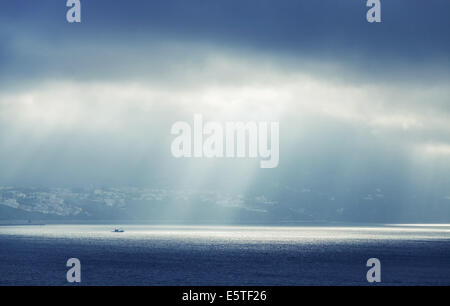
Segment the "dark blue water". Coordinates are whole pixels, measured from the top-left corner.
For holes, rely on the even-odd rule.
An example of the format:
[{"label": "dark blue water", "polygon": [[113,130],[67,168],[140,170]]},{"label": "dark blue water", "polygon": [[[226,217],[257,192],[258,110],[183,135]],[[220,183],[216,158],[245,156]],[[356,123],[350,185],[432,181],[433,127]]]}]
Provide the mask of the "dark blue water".
[{"label": "dark blue water", "polygon": [[381,260],[382,285],[450,285],[450,226],[405,226],[347,227],[176,227],[124,226],[126,233],[112,233],[113,226],[42,226],[0,227],[0,285],[69,285],[66,280],[66,260],[73,257],[81,260],[82,285],[366,285],[367,259],[374,257]]}]

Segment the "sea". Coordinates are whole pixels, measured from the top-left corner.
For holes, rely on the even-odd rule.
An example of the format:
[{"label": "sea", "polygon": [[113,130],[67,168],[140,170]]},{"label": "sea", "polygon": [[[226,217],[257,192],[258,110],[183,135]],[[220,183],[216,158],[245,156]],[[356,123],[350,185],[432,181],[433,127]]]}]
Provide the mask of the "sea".
[{"label": "sea", "polygon": [[[120,225],[124,232],[112,232],[117,225],[46,225],[0,226],[0,285],[63,285],[108,286],[112,285],[171,286],[244,286],[362,285],[450,285],[450,224],[392,224],[388,225],[290,226],[173,226]],[[69,283],[66,278],[67,260],[76,257],[80,262],[81,283]],[[366,276],[370,268],[366,263],[371,257],[380,261],[380,283],[369,283]]]}]

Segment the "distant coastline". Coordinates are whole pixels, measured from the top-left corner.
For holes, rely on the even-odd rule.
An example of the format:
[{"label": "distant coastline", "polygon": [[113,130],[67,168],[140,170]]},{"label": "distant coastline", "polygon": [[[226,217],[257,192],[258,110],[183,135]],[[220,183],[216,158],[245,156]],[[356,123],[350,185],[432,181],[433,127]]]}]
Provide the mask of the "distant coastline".
[{"label": "distant coastline", "polygon": [[0,227],[5,226],[43,226],[47,224],[43,223],[0,223]]}]

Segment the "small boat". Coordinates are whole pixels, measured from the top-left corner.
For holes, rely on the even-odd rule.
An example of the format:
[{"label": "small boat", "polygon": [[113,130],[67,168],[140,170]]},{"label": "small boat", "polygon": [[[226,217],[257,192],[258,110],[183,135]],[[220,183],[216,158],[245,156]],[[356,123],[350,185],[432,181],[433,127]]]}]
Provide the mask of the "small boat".
[{"label": "small boat", "polygon": [[123,233],[124,231],[124,230],[120,228],[116,228],[112,231],[116,233]]}]

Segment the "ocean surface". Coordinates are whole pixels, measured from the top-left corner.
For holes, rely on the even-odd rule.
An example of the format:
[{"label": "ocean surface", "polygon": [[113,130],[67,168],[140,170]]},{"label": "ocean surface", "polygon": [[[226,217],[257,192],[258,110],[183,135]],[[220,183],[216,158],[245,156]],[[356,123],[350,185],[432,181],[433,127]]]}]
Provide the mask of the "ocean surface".
[{"label": "ocean surface", "polygon": [[229,226],[122,226],[124,233],[113,233],[114,225],[46,225],[42,226],[0,226],[0,285],[73,285],[66,282],[66,263],[69,258],[78,258],[81,262],[81,285],[309,285],[370,285],[366,279],[368,258],[378,258],[381,263],[381,285],[450,285],[450,225],[404,225],[358,226],[247,227]]}]

